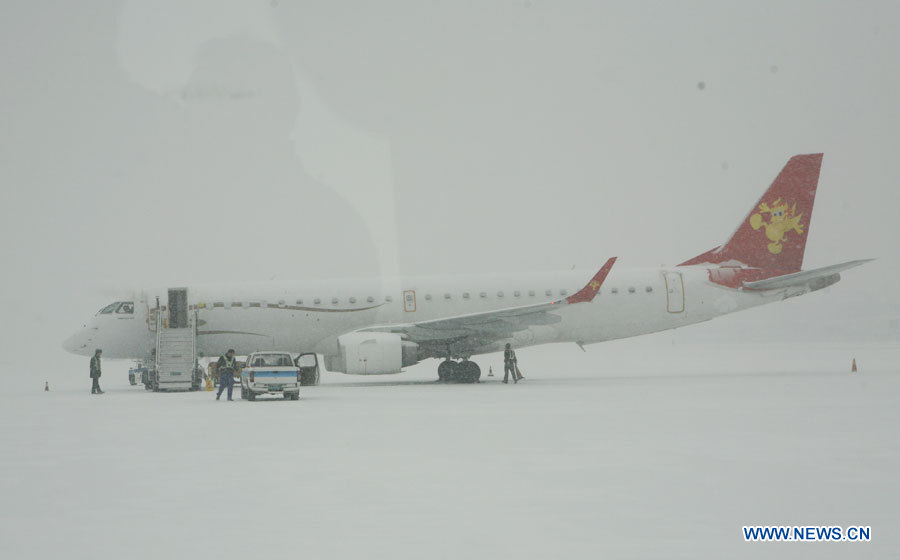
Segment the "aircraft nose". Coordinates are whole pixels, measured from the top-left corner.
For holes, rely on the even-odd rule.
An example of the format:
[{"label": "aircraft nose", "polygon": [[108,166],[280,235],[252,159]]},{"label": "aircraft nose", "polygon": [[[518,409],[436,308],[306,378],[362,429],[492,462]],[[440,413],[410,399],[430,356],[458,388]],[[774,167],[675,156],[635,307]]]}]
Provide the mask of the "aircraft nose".
[{"label": "aircraft nose", "polygon": [[75,333],[64,341],[62,346],[64,350],[70,353],[83,355],[90,354],[89,344],[90,342],[89,329],[85,327],[75,332]]}]

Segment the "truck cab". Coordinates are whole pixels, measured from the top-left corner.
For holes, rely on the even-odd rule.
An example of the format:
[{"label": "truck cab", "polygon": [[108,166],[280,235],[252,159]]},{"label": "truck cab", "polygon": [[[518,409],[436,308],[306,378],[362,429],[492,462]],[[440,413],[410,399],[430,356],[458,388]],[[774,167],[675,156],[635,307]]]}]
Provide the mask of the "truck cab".
[{"label": "truck cab", "polygon": [[247,358],[246,367],[242,369],[240,374],[241,386],[241,398],[252,401],[259,395],[268,394],[282,394],[284,399],[299,400],[299,390],[301,382],[300,368],[296,366],[289,352],[268,351],[250,354]]}]

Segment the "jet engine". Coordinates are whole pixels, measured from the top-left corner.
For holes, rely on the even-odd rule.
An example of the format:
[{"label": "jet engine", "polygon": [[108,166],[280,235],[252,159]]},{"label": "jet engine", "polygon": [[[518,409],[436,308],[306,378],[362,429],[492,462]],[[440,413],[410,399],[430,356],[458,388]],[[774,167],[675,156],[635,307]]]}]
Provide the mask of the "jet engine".
[{"label": "jet engine", "polygon": [[400,334],[369,332],[359,332],[342,335],[338,339],[339,355],[328,360],[327,366],[330,371],[342,371],[347,374],[368,375],[391,374],[400,372],[402,367],[413,365],[418,362],[418,344],[402,340]]}]

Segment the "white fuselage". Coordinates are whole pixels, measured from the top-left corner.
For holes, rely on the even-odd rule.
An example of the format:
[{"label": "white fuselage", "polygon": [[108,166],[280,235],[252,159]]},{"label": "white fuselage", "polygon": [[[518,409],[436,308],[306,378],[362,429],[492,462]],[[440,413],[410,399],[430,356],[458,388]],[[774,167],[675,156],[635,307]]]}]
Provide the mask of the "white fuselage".
[{"label": "white fuselage", "polygon": [[[586,271],[567,271],[555,273],[374,279],[366,281],[328,281],[300,283],[224,284],[187,287],[188,303],[197,320],[197,349],[200,356],[218,356],[230,347],[240,355],[267,350],[314,352],[328,356],[337,354],[337,338],[343,334],[368,327],[412,323],[554,301],[577,292],[591,276]],[[476,355],[500,350],[507,341],[517,348],[555,342],[575,342],[588,344],[665,330],[712,319],[717,316],[798,295],[808,290],[754,292],[732,289],[710,282],[706,267],[679,267],[668,269],[613,269],[592,302],[561,306],[551,314],[554,320],[517,333],[513,337],[461,352]],[[67,351],[87,355],[102,347],[105,357],[143,359],[149,356],[156,340],[152,322],[157,294],[165,307],[165,290],[135,298],[133,314],[99,313],[63,345]]]}]

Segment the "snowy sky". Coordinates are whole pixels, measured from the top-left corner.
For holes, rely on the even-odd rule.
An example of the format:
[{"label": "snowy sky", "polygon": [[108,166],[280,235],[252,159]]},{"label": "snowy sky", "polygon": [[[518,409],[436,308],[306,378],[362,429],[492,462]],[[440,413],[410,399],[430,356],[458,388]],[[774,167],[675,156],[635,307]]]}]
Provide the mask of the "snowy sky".
[{"label": "snowy sky", "polygon": [[64,337],[125,288],[239,280],[548,269],[597,266],[617,254],[623,267],[676,264],[723,242],[792,154],[825,152],[805,268],[876,256],[879,261],[845,274],[843,282],[823,293],[726,323],[732,336],[775,320],[812,333],[896,339],[900,334],[898,236],[900,125],[900,4],[893,2],[641,2],[337,2],[107,1],[68,3],[3,2],[0,6],[0,249],[4,268],[0,361],[24,349],[58,348]]}]

